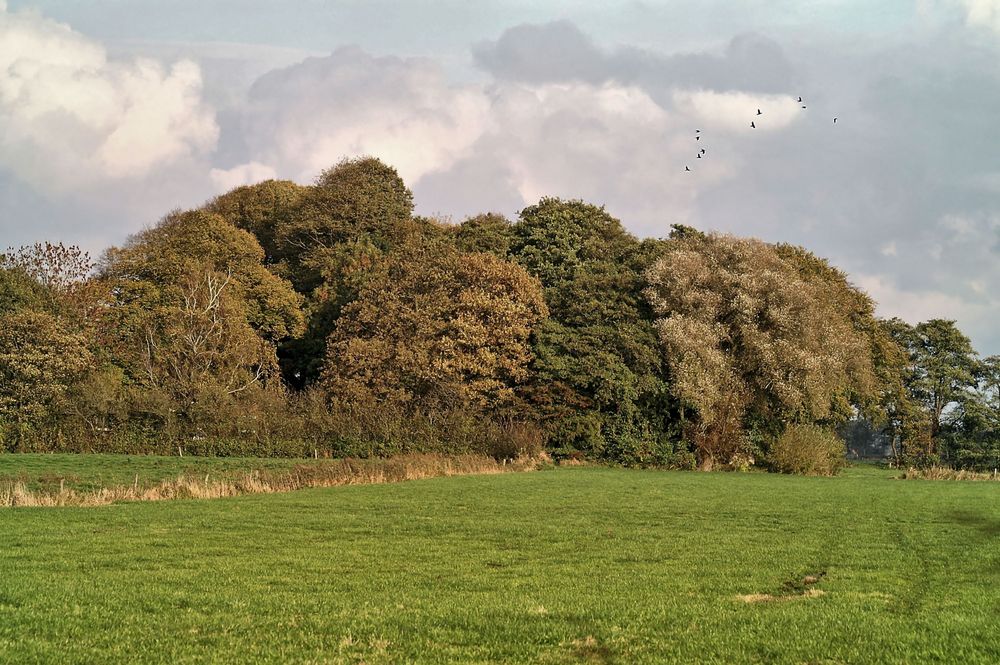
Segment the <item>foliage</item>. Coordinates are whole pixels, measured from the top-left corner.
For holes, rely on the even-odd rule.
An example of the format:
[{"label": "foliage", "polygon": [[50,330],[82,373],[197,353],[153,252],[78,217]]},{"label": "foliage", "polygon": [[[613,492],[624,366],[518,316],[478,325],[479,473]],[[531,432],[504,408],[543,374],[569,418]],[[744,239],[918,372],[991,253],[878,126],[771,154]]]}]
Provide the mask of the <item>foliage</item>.
[{"label": "foliage", "polygon": [[462,251],[491,253],[501,258],[508,258],[514,241],[514,227],[510,221],[502,215],[494,213],[487,213],[468,218],[459,225],[455,231],[455,243]]},{"label": "foliage", "polygon": [[52,410],[76,379],[83,375],[92,362],[85,338],[80,334],[66,331],[64,322],[48,313],[27,309],[4,315],[0,327],[0,444],[6,437],[3,428],[13,428],[11,435],[22,436],[25,430],[42,424],[56,415]]},{"label": "foliage", "polygon": [[887,323],[888,331],[907,354],[903,382],[908,399],[915,405],[911,411],[919,409],[921,429],[909,435],[909,445],[905,445],[903,458],[909,466],[929,466],[938,462],[943,441],[950,433],[945,414],[951,409],[975,419],[978,413],[974,400],[980,365],[970,341],[951,320],[934,319],[912,326],[898,319],[894,319]]},{"label": "foliage", "polygon": [[288,340],[278,349],[285,381],[298,390],[318,381],[326,355],[326,343],[344,306],[353,301],[368,278],[370,270],[399,239],[412,233],[415,224],[426,229],[434,225],[412,220],[412,194],[394,169],[375,158],[364,157],[356,159],[346,159],[320,174],[314,186],[305,190],[293,214],[276,232],[278,253],[284,260],[276,269],[291,280],[297,291],[306,296],[307,329],[301,338]]},{"label": "foliage", "polygon": [[651,316],[642,296],[643,272],[656,255],[656,244],[641,242],[624,230],[620,222],[601,208],[581,202],[547,198],[521,212],[510,249],[511,257],[542,281],[551,318],[537,329],[534,342],[535,358],[529,391],[534,408],[549,424],[551,444],[560,455],[584,454],[626,464],[665,463],[673,454],[671,423],[673,413]]},{"label": "foliage", "polygon": [[309,292],[339,274],[336,268],[338,247],[344,243],[366,241],[383,250],[387,248],[398,226],[409,220],[413,209],[412,194],[395,170],[374,157],[346,159],[321,174],[314,185],[305,192],[295,214],[277,233],[280,254],[288,259],[288,276],[300,292]]},{"label": "foliage", "polygon": [[238,187],[214,199],[204,206],[205,211],[218,215],[231,224],[254,235],[264,251],[264,265],[275,265],[284,259],[283,248],[278,242],[278,237],[296,218],[301,200],[309,189],[293,182],[281,180],[268,180],[255,184]]},{"label": "foliage", "polygon": [[252,235],[205,211],[172,214],[155,227],[136,236],[123,248],[108,251],[101,274],[113,297],[101,327],[109,361],[125,370],[123,379],[146,393],[136,401],[157,404],[153,409],[143,408],[162,424],[176,415],[197,431],[218,418],[218,409],[249,389],[262,390],[277,372],[275,342],[302,331],[301,299],[286,281],[273,275],[262,264],[264,253]]},{"label": "foliage", "polygon": [[989,356],[978,363],[976,374],[976,385],[974,389],[965,391],[951,412],[946,416],[941,438],[941,457],[954,467],[988,472],[1000,468],[1000,356]]},{"label": "foliage", "polygon": [[417,448],[509,454],[542,437],[555,458],[590,458],[626,465],[750,467],[792,423],[833,428],[854,417],[884,429],[899,462],[981,468],[997,463],[1000,435],[996,360],[981,362],[954,322],[933,320],[916,326],[875,319],[872,301],[835,268],[802,248],[708,234],[675,224],[669,240],[638,240],[604,209],[581,201],[545,198],[521,211],[515,224],[495,212],[472,217],[459,224],[413,214],[413,195],[394,168],[372,157],[342,160],[306,187],[276,179],[237,188],[192,211],[177,211],[105,255],[96,274],[87,255],[76,247],[45,243],[0,253],[0,314],[6,346],[3,414],[7,449],[152,452],[180,449],[216,454],[299,455],[308,450],[357,455],[393,454]]},{"label": "foliage", "polygon": [[682,232],[670,240],[661,259],[646,273],[650,286],[645,293],[658,316],[657,329],[670,367],[673,391],[692,416],[689,427],[702,464],[728,463],[733,457],[745,453],[746,434],[753,429],[779,433],[786,422],[839,422],[850,416],[852,404],[865,405],[878,401],[879,380],[873,366],[874,351],[871,337],[877,327],[868,298],[848,285],[842,274],[798,248],[776,248],[757,240]]},{"label": "foliage", "polygon": [[487,254],[464,254],[447,245],[424,240],[418,236],[387,256],[355,300],[344,309],[329,340],[323,384],[332,401],[350,404],[395,403],[421,410],[453,405],[492,410],[511,407],[516,401],[515,388],[527,380],[530,357],[529,337],[534,326],[547,313],[538,284],[521,269]]},{"label": "foliage", "polygon": [[45,311],[65,319],[67,323],[76,327],[84,326],[99,304],[102,294],[98,285],[87,279],[92,273],[93,265],[88,254],[74,246],[44,242],[0,253],[0,313],[21,308],[30,308]]},{"label": "foliage", "polygon": [[779,472],[805,475],[820,475],[825,476],[836,475],[846,464],[844,441],[831,431],[815,425],[791,424],[785,430],[775,441],[771,447],[768,457],[770,464]]}]

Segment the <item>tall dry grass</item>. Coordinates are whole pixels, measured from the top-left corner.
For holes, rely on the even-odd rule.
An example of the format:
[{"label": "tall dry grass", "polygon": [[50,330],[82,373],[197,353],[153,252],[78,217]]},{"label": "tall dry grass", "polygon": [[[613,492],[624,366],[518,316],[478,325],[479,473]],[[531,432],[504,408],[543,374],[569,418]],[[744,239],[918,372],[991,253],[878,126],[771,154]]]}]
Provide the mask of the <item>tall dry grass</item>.
[{"label": "tall dry grass", "polygon": [[108,487],[82,493],[62,486],[57,492],[32,492],[21,482],[0,484],[0,507],[44,507],[73,506],[86,507],[101,506],[124,501],[157,501],[175,499],[204,499],[294,491],[299,489],[360,484],[388,483],[437,477],[478,474],[493,474],[537,469],[540,463],[538,457],[499,462],[491,457],[476,455],[409,454],[385,459],[344,459],[316,465],[303,464],[286,471],[251,471],[236,477],[211,478],[210,474],[203,477],[186,475],[162,481],[153,487],[140,487],[137,482],[132,485]]},{"label": "tall dry grass", "polygon": [[997,469],[992,472],[979,472],[964,470],[958,470],[947,467],[934,466],[925,469],[909,468],[903,473],[901,477],[907,479],[952,480],[991,481],[1000,481],[1000,473]]}]

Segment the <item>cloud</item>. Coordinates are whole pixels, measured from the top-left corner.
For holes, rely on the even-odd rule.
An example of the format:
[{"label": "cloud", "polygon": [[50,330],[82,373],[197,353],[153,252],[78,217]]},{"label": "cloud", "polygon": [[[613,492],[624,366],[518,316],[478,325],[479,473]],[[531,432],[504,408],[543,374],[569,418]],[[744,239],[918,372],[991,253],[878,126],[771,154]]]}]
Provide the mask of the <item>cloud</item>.
[{"label": "cloud", "polygon": [[[674,103],[679,110],[685,111],[701,124],[725,131],[745,131],[752,121],[758,130],[765,132],[781,129],[802,117],[801,105],[793,97],[787,96],[753,94],[738,92],[718,92],[710,90],[678,90],[673,95]],[[763,115],[755,115],[755,110],[767,109]]]},{"label": "cloud", "polygon": [[103,46],[63,25],[30,11],[11,13],[0,7],[0,166],[42,190],[57,191],[89,186],[103,180],[133,180],[145,177],[156,169],[212,151],[219,133],[212,109],[201,102],[201,77],[197,64],[182,60],[167,68],[151,59],[137,59],[131,62],[109,60]]},{"label": "cloud", "polygon": [[252,184],[277,177],[277,173],[274,168],[256,161],[252,161],[229,169],[212,168],[210,172],[210,177],[217,191],[221,193],[243,185]]},{"label": "cloud", "polygon": [[519,25],[505,31],[497,40],[479,43],[473,50],[476,63],[499,80],[534,83],[583,81],[595,84],[609,81],[640,85],[648,90],[668,90],[676,87],[789,93],[796,80],[795,70],[778,42],[755,33],[736,35],[718,52],[682,53],[666,54],[634,47],[604,50],[567,20],[537,25]]},{"label": "cloud", "polygon": [[479,43],[472,51],[478,64],[498,79],[530,83],[581,81],[598,83],[614,76],[611,59],[602,52],[589,37],[585,35],[571,22],[564,20],[540,25],[524,24],[506,30],[498,40]]},{"label": "cloud", "polygon": [[344,47],[323,58],[309,58],[301,63],[263,75],[251,86],[242,122],[249,159],[273,165],[280,174],[304,181],[348,155],[373,154],[394,165],[408,182],[416,181],[426,173],[452,165],[483,132],[489,120],[489,101],[478,86],[451,85],[436,62],[418,58],[374,57],[355,47]]},{"label": "cloud", "polygon": [[966,12],[966,20],[969,25],[986,27],[1000,32],[1000,0],[959,0],[960,4]]},{"label": "cloud", "polygon": [[[996,352],[995,341],[995,331],[991,325],[1000,304],[997,300],[984,299],[977,302],[969,302],[939,289],[915,290],[901,287],[893,276],[884,274],[855,274],[854,282],[869,294],[877,303],[880,314],[887,317],[898,317],[912,324],[933,319],[949,319],[958,321],[961,329],[975,340],[987,340],[992,343],[987,346],[978,345],[984,356]],[[978,292],[985,292],[982,282],[974,280],[968,283],[969,288]]]}]

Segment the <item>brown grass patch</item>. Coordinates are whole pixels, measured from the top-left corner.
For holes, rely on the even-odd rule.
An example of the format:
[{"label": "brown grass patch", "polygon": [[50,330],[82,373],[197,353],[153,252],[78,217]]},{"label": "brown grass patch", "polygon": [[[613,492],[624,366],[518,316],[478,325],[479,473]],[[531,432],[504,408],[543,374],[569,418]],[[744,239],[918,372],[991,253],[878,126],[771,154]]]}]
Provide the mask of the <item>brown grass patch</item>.
[{"label": "brown grass patch", "polygon": [[175,499],[202,499],[285,492],[308,488],[361,484],[376,484],[461,475],[492,474],[536,469],[540,463],[534,459],[498,462],[490,457],[475,455],[410,454],[386,459],[345,459],[320,465],[302,464],[286,471],[251,471],[239,477],[213,480],[208,477],[182,475],[174,479],[165,480],[150,488],[141,488],[136,484],[103,488],[84,493],[62,487],[56,492],[31,492],[21,480],[0,485],[0,507],[101,506],[123,501],[157,501]]},{"label": "brown grass patch", "polygon": [[813,598],[817,598],[825,595],[825,591],[818,589],[808,589],[800,594],[786,595],[758,594],[737,595],[737,599],[749,604],[777,602],[784,602],[803,599]]},{"label": "brown grass patch", "polygon": [[574,657],[581,661],[605,663],[610,661],[612,656],[612,652],[607,646],[600,643],[594,636],[589,635],[584,638],[575,640],[570,644]]}]

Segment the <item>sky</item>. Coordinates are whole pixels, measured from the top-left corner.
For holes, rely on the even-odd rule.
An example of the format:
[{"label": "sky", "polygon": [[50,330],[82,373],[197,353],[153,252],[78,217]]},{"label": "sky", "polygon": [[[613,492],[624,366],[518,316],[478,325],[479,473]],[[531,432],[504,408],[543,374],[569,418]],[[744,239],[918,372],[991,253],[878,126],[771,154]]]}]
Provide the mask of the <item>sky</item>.
[{"label": "sky", "polygon": [[805,246],[841,268],[877,301],[879,314],[907,319],[954,318],[984,356],[1000,349],[1000,0],[697,0],[609,2],[605,0],[410,0],[0,0],[0,246],[48,240],[78,244],[96,255],[175,209],[195,206],[234,186],[275,177],[306,183],[344,157],[372,154],[395,166],[414,192],[418,213],[459,220],[489,210],[515,218],[520,209],[548,195],[599,203],[639,236],[665,237],[674,223]]}]

